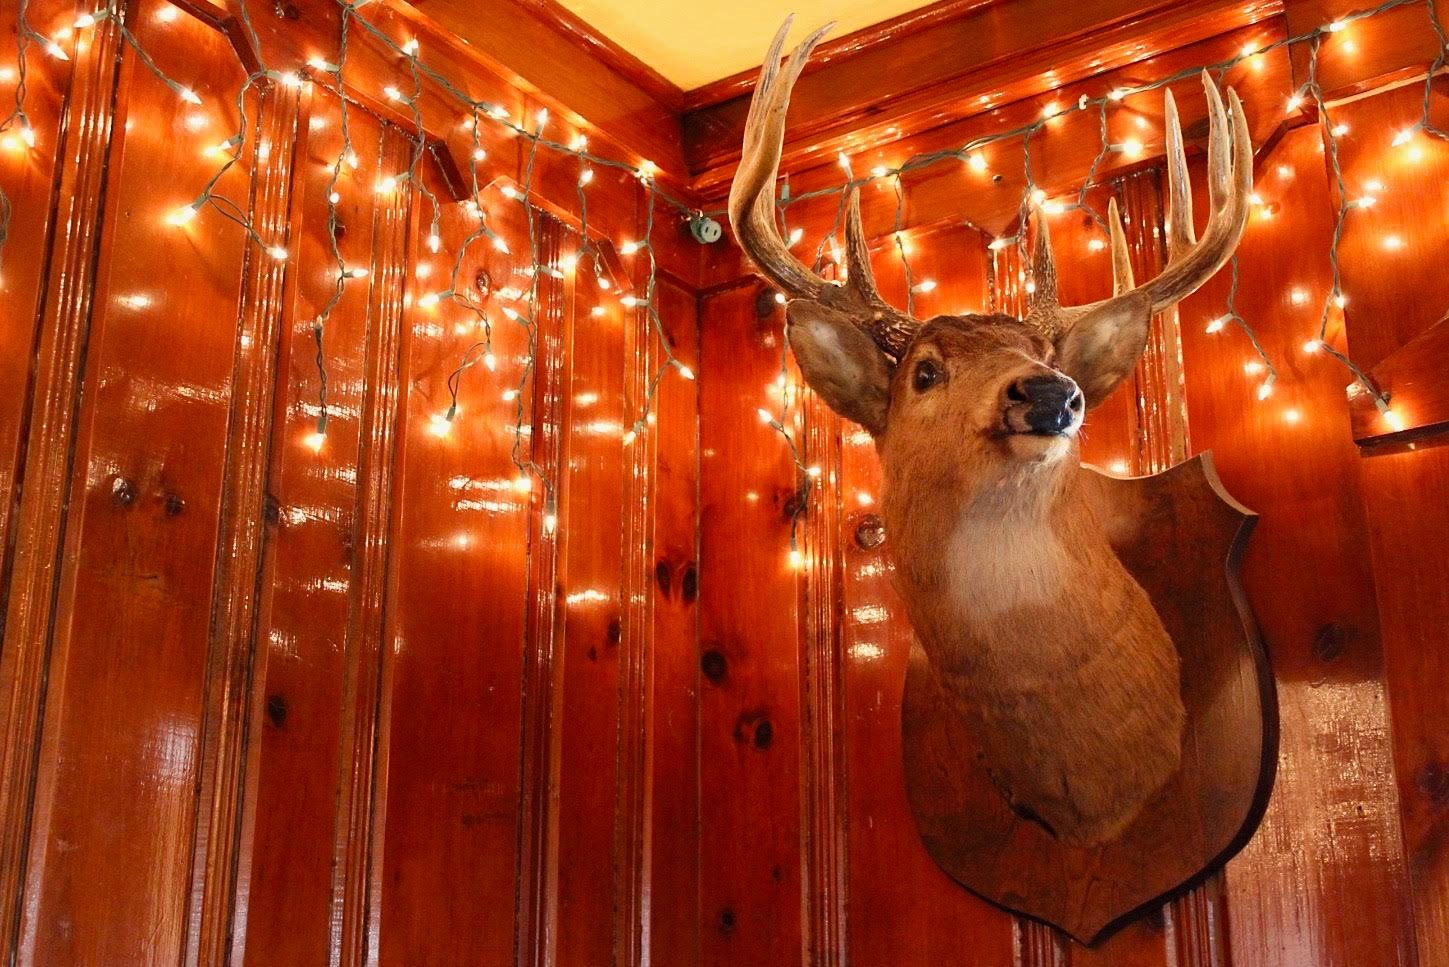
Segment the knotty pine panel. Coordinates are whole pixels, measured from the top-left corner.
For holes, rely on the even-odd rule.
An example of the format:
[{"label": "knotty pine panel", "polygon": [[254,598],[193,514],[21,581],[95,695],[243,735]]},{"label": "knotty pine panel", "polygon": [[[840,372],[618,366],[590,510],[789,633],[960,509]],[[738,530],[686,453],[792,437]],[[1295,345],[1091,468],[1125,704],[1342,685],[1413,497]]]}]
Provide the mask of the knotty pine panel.
[{"label": "knotty pine panel", "polygon": [[[237,315],[249,245],[219,220],[177,232],[161,216],[195,196],[180,197],[172,172],[203,178],[211,165],[195,148],[198,130],[235,123],[230,110],[182,109],[174,93],[124,54],[119,81],[127,132],[98,163],[107,171],[101,237],[78,411],[44,695],[44,713],[32,801],[25,901],[18,948],[35,963],[136,962],[152,958],[179,959],[186,941],[192,831],[204,808],[197,800],[208,686],[208,647],[224,477]],[[208,97],[241,84],[223,37],[201,27],[188,39],[206,69],[197,73],[177,46],[156,54],[163,68],[187,77]],[[217,189],[235,199],[248,197],[248,172],[240,165],[223,178]]]},{"label": "knotty pine panel", "polygon": [[783,344],[767,292],[765,318],[755,314],[762,287],[749,283],[704,300],[700,316],[700,638],[702,679],[699,705],[700,859],[700,964],[768,963],[798,956],[802,941],[801,900],[800,682],[798,576],[789,565],[789,508],[797,486],[795,468],[777,434],[755,414],[779,372]]},{"label": "knotty pine panel", "polygon": [[[496,372],[478,364],[461,374],[459,419],[439,437],[448,376],[482,331],[454,306],[421,301],[451,272],[453,251],[475,227],[428,153],[419,172],[442,203],[443,253],[428,252],[431,209],[425,198],[373,187],[411,164],[411,119],[377,112],[375,91],[398,70],[357,37],[348,124],[360,167],[343,169],[334,235],[343,261],[369,272],[349,282],[323,328],[329,432],[319,449],[308,444],[319,413],[313,322],[336,281],[326,197],[342,136],[336,96],[320,87],[256,85],[248,98],[248,151],[219,185],[290,258],[277,262],[209,209],[180,229],[163,216],[191,200],[220,161],[204,152],[234,126],[238,33],[149,2],[128,14],[139,41],[204,100],[189,108],[144,69],[103,20],[64,69],[33,56],[31,112],[42,148],[20,160],[36,175],[6,182],[18,215],[6,248],[4,342],[35,376],[6,384],[7,488],[22,495],[6,565],[9,611],[0,674],[5,699],[3,880],[3,947],[24,962],[515,962],[639,960],[646,942],[667,962],[689,962],[697,945],[696,383],[666,372],[647,434],[623,446],[661,356],[651,319],[595,283],[592,271],[544,282],[536,368],[528,371],[529,333],[501,313],[498,287],[527,287],[528,218],[499,188],[533,173],[541,193],[533,236],[541,259],[576,251],[584,221],[574,158],[528,163],[525,141],[488,134],[479,185],[492,225],[509,240],[513,256],[476,242],[463,262],[462,284],[489,290]],[[646,254],[620,263],[612,243],[653,232],[660,267],[690,276],[699,248],[636,178],[603,168],[589,193],[588,232],[614,280],[640,290],[650,278]],[[661,274],[659,319],[681,360],[698,367],[693,290]],[[560,570],[543,485],[519,486],[520,460],[548,475],[575,554]],[[572,599],[590,605],[602,586],[625,621],[553,613]],[[589,636],[621,653],[618,675],[589,675]],[[679,901],[660,915],[649,900],[656,883]],[[430,99],[425,125],[459,126]],[[58,11],[37,3],[30,13],[49,28]],[[262,18],[264,45],[280,35]]]},{"label": "knotty pine panel", "polygon": [[[1278,686],[1280,746],[1276,783],[1262,827],[1225,872],[1231,963],[1243,967],[1278,964],[1413,964],[1414,954],[1384,689],[1375,582],[1367,552],[1369,534],[1344,397],[1348,374],[1325,354],[1304,352],[1331,286],[1327,254],[1333,211],[1317,128],[1291,131],[1258,165],[1257,192],[1280,206],[1271,217],[1254,216],[1238,252],[1242,271],[1237,307],[1254,326],[1281,374],[1272,396],[1258,403],[1255,392],[1264,375],[1243,368],[1255,358],[1242,332],[1232,326],[1208,335],[1205,324],[1222,313],[1230,279],[1226,270],[1181,305],[1184,366],[1194,449],[1212,451],[1223,484],[1238,500],[1261,515],[1242,565],[1243,584],[1257,616]],[[1207,211],[1201,164],[1193,163],[1199,224]]]},{"label": "knotty pine panel", "polygon": [[[330,948],[333,842],[347,660],[344,631],[349,611],[357,517],[355,502],[369,318],[367,285],[349,285],[323,328],[329,385],[327,443],[315,453],[307,443],[320,417],[313,319],[330,298],[335,268],[326,213],[331,167],[343,145],[336,100],[313,94],[296,156],[297,206],[304,215],[294,234],[294,291],[277,358],[277,400],[273,417],[267,548],[259,583],[259,608],[250,723],[248,841],[242,855],[234,958],[261,965],[275,957],[313,960],[326,957]],[[371,197],[349,184],[338,206],[338,250],[347,264],[374,267],[375,228]],[[387,141],[375,118],[349,111],[349,126],[359,159],[355,185],[375,184],[385,163],[395,164],[403,152],[395,131]]]}]

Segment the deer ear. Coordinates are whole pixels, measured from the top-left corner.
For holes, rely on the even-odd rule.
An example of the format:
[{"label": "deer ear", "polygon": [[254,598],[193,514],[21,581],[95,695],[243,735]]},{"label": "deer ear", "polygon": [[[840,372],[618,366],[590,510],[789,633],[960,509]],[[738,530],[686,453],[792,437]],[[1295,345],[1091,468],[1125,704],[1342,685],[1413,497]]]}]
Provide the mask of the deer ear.
[{"label": "deer ear", "polygon": [[1145,292],[1138,290],[1088,309],[1071,328],[1056,339],[1056,367],[1077,382],[1089,408],[1099,405],[1121,381],[1132,372],[1145,349],[1151,318],[1151,304]]},{"label": "deer ear", "polygon": [[837,413],[858,423],[877,436],[884,431],[889,401],[889,389],[893,367],[869,335],[846,313],[808,300],[795,300],[787,308],[789,343],[809,386]]}]

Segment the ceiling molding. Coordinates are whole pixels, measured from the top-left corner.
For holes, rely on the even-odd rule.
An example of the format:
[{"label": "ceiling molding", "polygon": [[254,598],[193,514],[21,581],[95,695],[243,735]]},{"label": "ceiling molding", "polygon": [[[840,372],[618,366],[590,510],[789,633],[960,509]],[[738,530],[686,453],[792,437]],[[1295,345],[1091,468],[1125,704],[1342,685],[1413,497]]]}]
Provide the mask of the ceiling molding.
[{"label": "ceiling molding", "polygon": [[[983,2],[928,8],[928,21],[906,30],[896,20],[879,26],[888,39],[874,42],[865,30],[851,37],[831,57],[809,65],[796,85],[781,170],[796,170],[855,145],[875,145],[1036,96],[1279,15],[1283,9],[1280,0],[1148,0],[1016,0],[1011,4]],[[727,100],[685,111],[684,152],[697,190],[710,197],[721,195],[738,161],[749,94],[748,85]]]}]

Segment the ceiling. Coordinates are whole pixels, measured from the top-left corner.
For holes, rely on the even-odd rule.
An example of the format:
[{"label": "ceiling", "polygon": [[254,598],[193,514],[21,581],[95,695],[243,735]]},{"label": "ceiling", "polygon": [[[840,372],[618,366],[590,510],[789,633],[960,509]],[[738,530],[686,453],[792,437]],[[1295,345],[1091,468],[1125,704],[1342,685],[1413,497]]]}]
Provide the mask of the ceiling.
[{"label": "ceiling", "polygon": [[926,5],[931,0],[692,0],[559,0],[562,5],[682,89],[689,90],[759,65],[777,27],[791,12],[796,15],[792,43],[819,24],[835,20],[834,38]]}]

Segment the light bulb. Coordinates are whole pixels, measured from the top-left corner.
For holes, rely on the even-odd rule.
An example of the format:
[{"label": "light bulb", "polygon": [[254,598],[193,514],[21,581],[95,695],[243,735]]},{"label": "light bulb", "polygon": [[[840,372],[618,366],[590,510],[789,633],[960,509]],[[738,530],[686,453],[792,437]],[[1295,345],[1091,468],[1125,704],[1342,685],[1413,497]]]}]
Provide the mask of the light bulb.
[{"label": "light bulb", "polygon": [[183,87],[178,92],[179,97],[186,102],[195,105],[201,105],[203,100],[191,89],[187,87]]},{"label": "light bulb", "polygon": [[1225,328],[1232,318],[1228,313],[1212,319],[1205,327],[1206,334],[1213,334],[1218,332]]},{"label": "light bulb", "polygon": [[639,243],[632,241],[627,241],[622,243],[619,250],[624,255],[631,255],[636,253],[639,249]]},{"label": "light bulb", "polygon": [[594,173],[591,168],[585,168],[580,174],[578,182],[581,187],[590,183],[593,179]]},{"label": "light bulb", "polygon": [[183,226],[191,222],[197,214],[201,203],[195,203],[174,210],[167,218],[168,223],[178,227]]},{"label": "light bulb", "polygon": [[1322,342],[1317,339],[1312,339],[1305,342],[1302,347],[1304,352],[1310,354],[1316,354],[1323,346]]},{"label": "light bulb", "polygon": [[984,172],[988,166],[987,162],[983,155],[977,153],[973,153],[968,156],[967,161],[968,165],[974,170],[980,172]]},{"label": "light bulb", "polygon": [[276,245],[267,249],[268,254],[274,259],[278,261],[285,261],[288,257],[288,251],[286,247],[280,245]]},{"label": "light bulb", "polygon": [[692,369],[686,365],[680,364],[676,364],[676,365],[681,377],[687,380],[693,380],[696,378]]},{"label": "light bulb", "polygon": [[304,438],[304,445],[314,452],[319,452],[325,443],[326,437],[325,432],[320,430],[309,434]]}]

